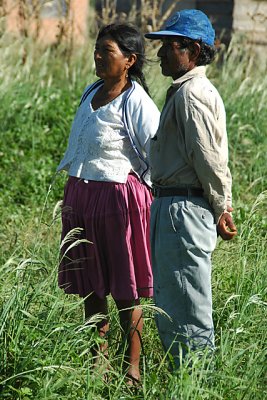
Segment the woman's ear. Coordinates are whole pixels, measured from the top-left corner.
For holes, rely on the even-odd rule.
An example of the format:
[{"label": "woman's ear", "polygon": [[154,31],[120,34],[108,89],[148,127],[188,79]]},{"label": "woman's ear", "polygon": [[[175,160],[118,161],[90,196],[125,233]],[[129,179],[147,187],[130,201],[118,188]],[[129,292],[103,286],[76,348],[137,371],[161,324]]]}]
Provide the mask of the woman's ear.
[{"label": "woman's ear", "polygon": [[128,68],[131,68],[134,63],[136,62],[137,58],[136,54],[132,53],[128,58],[128,60],[126,64]]}]

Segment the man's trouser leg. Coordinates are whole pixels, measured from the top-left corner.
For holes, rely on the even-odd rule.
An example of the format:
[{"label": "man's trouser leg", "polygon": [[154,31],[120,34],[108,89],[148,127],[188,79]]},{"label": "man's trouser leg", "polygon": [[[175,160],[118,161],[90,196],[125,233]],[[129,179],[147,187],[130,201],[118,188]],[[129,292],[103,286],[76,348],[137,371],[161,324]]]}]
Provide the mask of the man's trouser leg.
[{"label": "man's trouser leg", "polygon": [[217,236],[216,227],[213,214],[209,205],[205,199],[196,197],[190,199],[179,197],[163,197],[153,200],[151,212],[151,238],[152,260],[154,280],[154,297],[156,306],[160,308],[169,315],[170,319],[163,315],[157,314],[156,321],[162,343],[166,351],[169,350],[174,359],[175,365],[179,367],[179,353],[182,345],[183,357],[189,349],[199,349],[207,347],[214,348],[214,333],[212,315],[211,275],[211,254],[215,247]]}]

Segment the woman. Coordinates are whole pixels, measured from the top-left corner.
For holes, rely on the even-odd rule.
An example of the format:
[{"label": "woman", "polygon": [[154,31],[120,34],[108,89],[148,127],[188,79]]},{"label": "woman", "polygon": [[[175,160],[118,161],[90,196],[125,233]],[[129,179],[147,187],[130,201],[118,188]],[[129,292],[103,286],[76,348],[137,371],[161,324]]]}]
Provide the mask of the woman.
[{"label": "woman", "polygon": [[[65,188],[62,216],[62,240],[72,228],[83,228],[80,239],[86,239],[92,243],[82,243],[74,247],[63,256],[59,271],[59,284],[67,293],[78,294],[84,298],[86,319],[98,313],[107,316],[107,294],[111,294],[119,311],[121,327],[128,341],[127,356],[128,376],[133,382],[140,380],[139,362],[140,358],[140,336],[143,324],[142,312],[139,306],[141,297],[153,297],[153,284],[150,260],[149,235],[149,224],[151,197],[148,163],[147,157],[150,139],[156,132],[159,119],[159,111],[149,96],[142,69],[145,60],[143,39],[140,33],[135,27],[124,24],[111,24],[101,29],[97,37],[94,55],[96,75],[101,79],[85,90],[75,117],[70,135],[68,148],[58,168],[68,170],[69,178]],[[106,317],[97,326],[100,337],[104,337],[110,327]],[[106,351],[106,344],[101,350]],[[63,255],[67,246],[63,247]]]}]

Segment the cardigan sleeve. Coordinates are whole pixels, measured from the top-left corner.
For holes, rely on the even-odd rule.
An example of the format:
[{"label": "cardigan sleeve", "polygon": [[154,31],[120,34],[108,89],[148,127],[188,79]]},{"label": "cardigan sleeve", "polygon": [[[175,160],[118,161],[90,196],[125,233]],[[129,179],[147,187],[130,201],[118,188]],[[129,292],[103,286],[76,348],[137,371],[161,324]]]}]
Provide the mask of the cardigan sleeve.
[{"label": "cardigan sleeve", "polygon": [[128,101],[126,110],[127,116],[127,121],[130,132],[138,148],[145,160],[149,160],[148,159],[150,144],[150,140],[156,133],[159,123],[160,113],[157,107],[153,101],[144,90],[141,86],[135,83],[136,87]]}]

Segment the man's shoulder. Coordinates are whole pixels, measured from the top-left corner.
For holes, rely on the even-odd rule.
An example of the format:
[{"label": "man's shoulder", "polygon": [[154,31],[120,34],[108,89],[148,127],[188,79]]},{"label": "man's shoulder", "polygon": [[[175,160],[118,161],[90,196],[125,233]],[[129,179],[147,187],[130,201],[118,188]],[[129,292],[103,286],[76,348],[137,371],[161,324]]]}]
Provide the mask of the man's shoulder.
[{"label": "man's shoulder", "polygon": [[215,86],[212,83],[207,76],[194,76],[192,77],[183,83],[185,84],[181,86],[185,89],[183,90],[189,90],[193,91],[195,90],[199,90],[203,88],[214,88],[215,90]]},{"label": "man's shoulder", "polygon": [[212,82],[205,76],[195,76],[188,80],[184,82],[185,83],[181,86],[181,90],[184,97],[191,98],[204,98],[202,99],[214,97],[215,98],[221,98],[221,97],[218,91]]}]

